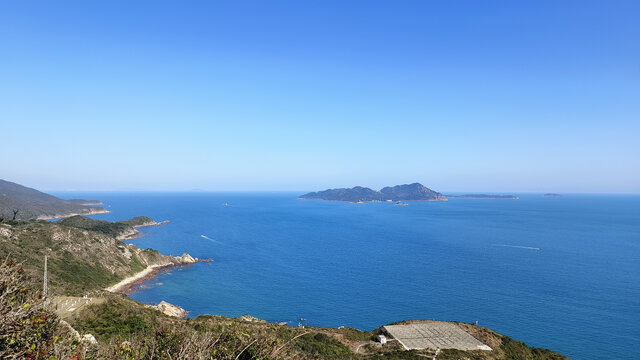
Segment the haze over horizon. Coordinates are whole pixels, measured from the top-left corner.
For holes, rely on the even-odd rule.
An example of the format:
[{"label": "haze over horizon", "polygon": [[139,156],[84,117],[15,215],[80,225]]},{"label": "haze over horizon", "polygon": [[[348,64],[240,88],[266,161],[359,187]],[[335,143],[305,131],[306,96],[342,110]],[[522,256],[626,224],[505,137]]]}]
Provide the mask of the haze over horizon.
[{"label": "haze over horizon", "polygon": [[440,192],[485,192],[640,193],[640,46],[639,1],[434,2],[328,1],[316,3],[289,1],[208,3],[136,2],[114,1],[97,3],[26,1],[0,3],[0,116],[3,156],[0,178],[45,191],[136,190],[311,191],[360,185],[374,188],[416,182]]}]

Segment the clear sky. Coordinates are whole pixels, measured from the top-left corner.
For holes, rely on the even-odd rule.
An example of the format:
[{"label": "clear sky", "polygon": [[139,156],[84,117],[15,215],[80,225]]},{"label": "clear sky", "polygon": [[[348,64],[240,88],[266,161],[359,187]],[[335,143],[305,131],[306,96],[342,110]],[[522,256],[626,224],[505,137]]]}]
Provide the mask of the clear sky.
[{"label": "clear sky", "polygon": [[418,181],[438,191],[532,192],[640,192],[640,1],[401,1],[169,1],[15,1],[0,1],[0,178],[47,190],[309,190],[360,185],[374,187]]}]

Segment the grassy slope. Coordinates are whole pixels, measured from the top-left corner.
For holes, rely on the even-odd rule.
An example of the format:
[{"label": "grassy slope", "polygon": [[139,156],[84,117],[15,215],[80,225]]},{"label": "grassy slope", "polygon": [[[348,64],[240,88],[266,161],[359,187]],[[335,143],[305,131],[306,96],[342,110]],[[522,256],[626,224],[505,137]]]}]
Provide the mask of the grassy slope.
[{"label": "grassy slope", "polygon": [[142,224],[153,222],[152,218],[144,217],[136,217],[129,220],[116,222],[111,222],[93,219],[78,215],[62,219],[57,222],[58,225],[67,226],[92,231],[97,232],[114,237],[116,237],[128,230],[130,230],[135,226],[144,225]]},{"label": "grassy slope", "polygon": [[82,295],[89,291],[101,289],[118,282],[127,276],[144,269],[147,263],[154,263],[164,257],[153,250],[139,250],[121,242],[110,235],[113,229],[107,226],[104,232],[86,230],[57,223],[29,220],[31,221],[10,221],[0,224],[0,256],[10,256],[20,261],[35,283],[42,284],[45,254],[49,256],[49,287],[53,294]]},{"label": "grassy slope", "polygon": [[[283,326],[258,320],[251,321],[240,318],[230,318],[222,316],[202,316],[192,319],[180,319],[168,317],[157,311],[148,308],[124,296],[109,295],[106,303],[90,306],[70,320],[75,328],[82,333],[92,333],[103,343],[112,343],[127,339],[135,346],[146,343],[162,329],[176,329],[178,343],[186,343],[190,337],[206,334],[238,334],[249,339],[260,339],[260,345],[256,345],[255,351],[261,350],[257,347],[269,347],[271,352],[281,348],[272,358],[321,359],[414,359],[426,355],[430,356],[434,353],[430,350],[416,351],[405,351],[396,342],[390,342],[387,346],[382,347],[371,341],[377,331],[367,332],[350,328],[322,328],[308,327],[304,328]],[[560,360],[568,358],[549,350],[528,347],[525,343],[517,341],[484,328],[469,324],[457,324],[484,342],[491,345],[495,350],[490,352],[482,351],[471,351],[445,350],[438,355],[438,359],[522,359]],[[369,344],[362,347],[359,354],[353,353],[357,344]]]}]

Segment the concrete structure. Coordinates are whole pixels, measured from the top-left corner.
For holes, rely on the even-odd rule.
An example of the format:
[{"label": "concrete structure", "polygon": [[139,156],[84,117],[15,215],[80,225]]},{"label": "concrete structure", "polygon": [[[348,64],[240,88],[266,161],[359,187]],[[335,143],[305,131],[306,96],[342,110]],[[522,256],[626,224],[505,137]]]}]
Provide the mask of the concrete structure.
[{"label": "concrete structure", "polygon": [[417,349],[455,349],[467,351],[472,350],[484,350],[491,351],[492,349],[466,332],[461,328],[453,323],[441,322],[430,322],[401,325],[388,325],[383,327],[384,331],[402,344],[404,348],[408,350]]},{"label": "concrete structure", "polygon": [[382,335],[378,335],[377,338],[378,342],[379,342],[383,345],[387,343],[387,339],[386,336]]}]

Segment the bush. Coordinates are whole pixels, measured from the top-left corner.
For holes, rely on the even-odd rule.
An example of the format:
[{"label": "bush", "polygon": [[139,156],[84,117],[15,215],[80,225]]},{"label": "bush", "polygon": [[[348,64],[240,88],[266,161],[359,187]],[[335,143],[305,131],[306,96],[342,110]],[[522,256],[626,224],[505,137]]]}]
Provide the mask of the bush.
[{"label": "bush", "polygon": [[10,258],[0,258],[0,319],[0,358],[18,358],[31,359],[42,358],[54,353],[55,331],[58,323],[55,314],[46,310],[44,304],[42,294],[38,293],[27,287],[22,267]]}]

